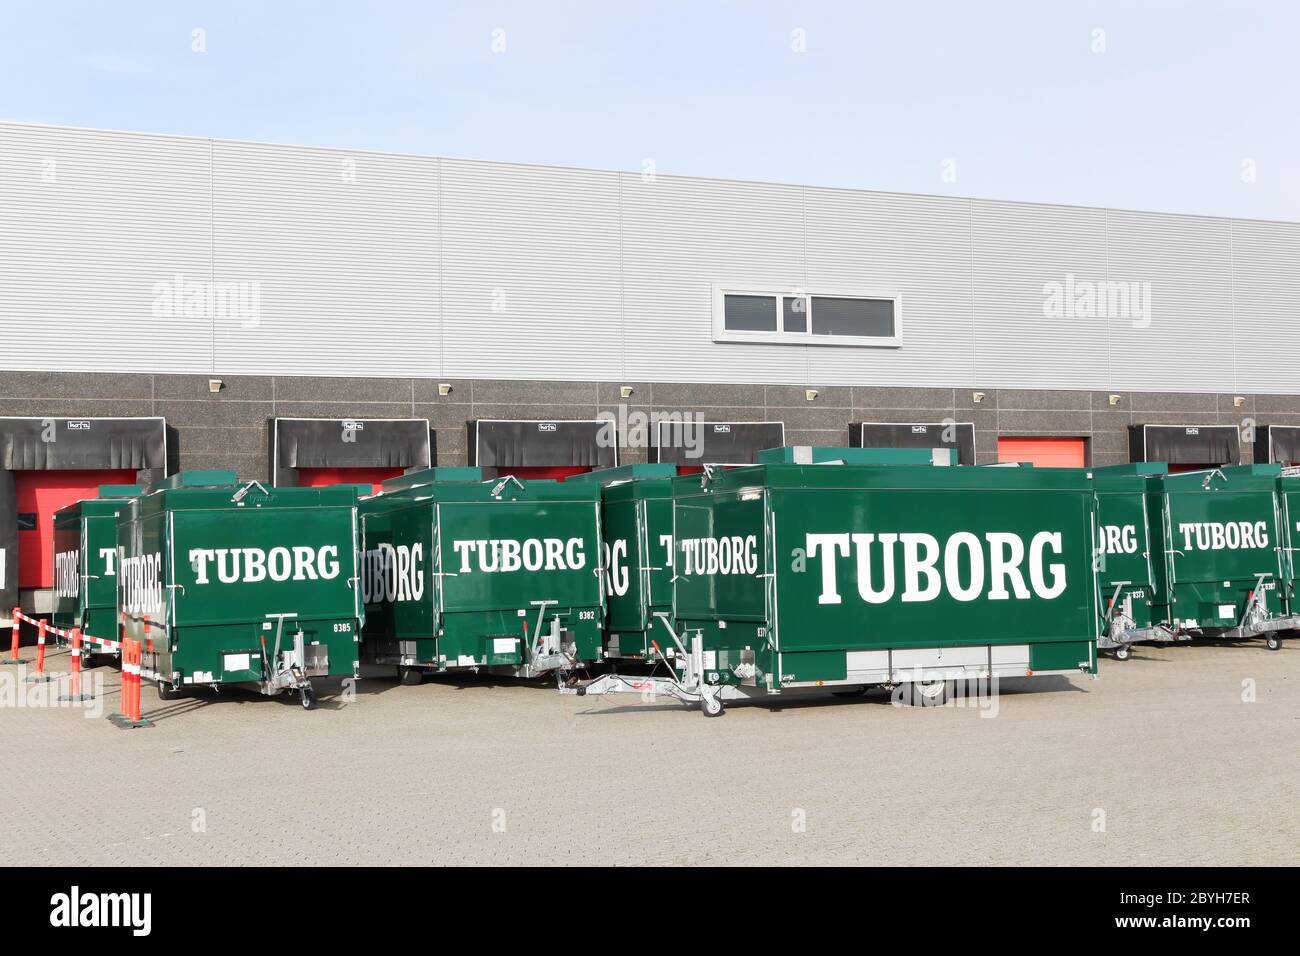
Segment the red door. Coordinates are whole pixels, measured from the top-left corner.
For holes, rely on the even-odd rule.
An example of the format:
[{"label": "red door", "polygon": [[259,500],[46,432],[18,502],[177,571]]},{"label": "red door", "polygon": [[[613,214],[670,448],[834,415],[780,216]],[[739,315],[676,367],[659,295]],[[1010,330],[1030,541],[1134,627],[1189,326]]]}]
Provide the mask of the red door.
[{"label": "red door", "polygon": [[52,555],[53,517],[57,510],[76,501],[97,497],[98,486],[102,484],[132,484],[136,482],[136,470],[54,470],[50,471],[20,471],[15,473],[15,494],[18,517],[18,587],[22,589],[44,589],[53,587]]},{"label": "red door", "polygon": [[999,437],[998,442],[998,461],[1029,463],[1037,467],[1085,467],[1086,455],[1086,441],[1082,438],[1018,437]]},{"label": "red door", "polygon": [[378,493],[384,480],[400,476],[405,469],[399,467],[338,467],[334,468],[299,468],[298,483],[299,487],[324,487],[336,484],[370,484],[374,492]]}]

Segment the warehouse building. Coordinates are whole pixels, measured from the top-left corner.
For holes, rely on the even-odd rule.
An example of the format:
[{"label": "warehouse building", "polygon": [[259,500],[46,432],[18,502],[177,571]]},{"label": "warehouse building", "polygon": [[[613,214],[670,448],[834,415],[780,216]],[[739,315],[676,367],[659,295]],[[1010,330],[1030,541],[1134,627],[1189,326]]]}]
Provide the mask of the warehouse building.
[{"label": "warehouse building", "polygon": [[214,466],[274,485],[380,480],[412,466],[473,463],[523,475],[560,477],[599,465],[648,460],[742,463],[772,444],[956,446],[962,462],[1031,461],[1040,466],[1167,460],[1182,468],[1300,457],[1300,224],[877,192],[567,168],[0,123],[0,601],[40,609],[51,583],[48,525],[56,508],[101,484]]}]

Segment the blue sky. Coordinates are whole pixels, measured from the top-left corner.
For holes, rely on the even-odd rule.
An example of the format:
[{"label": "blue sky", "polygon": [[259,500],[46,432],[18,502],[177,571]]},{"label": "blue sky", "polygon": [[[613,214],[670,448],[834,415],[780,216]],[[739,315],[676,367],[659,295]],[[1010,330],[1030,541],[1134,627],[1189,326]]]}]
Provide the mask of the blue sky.
[{"label": "blue sky", "polygon": [[[619,169],[639,169],[648,157],[660,172],[1265,218],[1300,220],[1300,5],[1292,3],[1061,2],[909,3],[759,2],[366,2],[6,2],[0,22],[0,118],[59,124]],[[194,29],[202,28],[206,53],[192,51]]]}]

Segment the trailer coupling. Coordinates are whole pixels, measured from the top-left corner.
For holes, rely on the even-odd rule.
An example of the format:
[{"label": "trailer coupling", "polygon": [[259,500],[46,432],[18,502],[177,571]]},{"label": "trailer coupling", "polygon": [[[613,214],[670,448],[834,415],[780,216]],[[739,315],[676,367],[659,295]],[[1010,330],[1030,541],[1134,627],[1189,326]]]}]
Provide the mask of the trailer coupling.
[{"label": "trailer coupling", "polygon": [[285,618],[297,618],[296,612],[265,614],[267,619],[276,619],[276,633],[273,653],[268,657],[265,636],[261,637],[261,652],[264,678],[260,686],[262,693],[273,697],[286,690],[298,692],[303,707],[308,710],[315,704],[315,695],[309,678],[303,634],[300,627],[292,634],[293,648],[281,648]]},{"label": "trailer coupling", "polygon": [[698,634],[692,637],[689,651],[667,620],[668,612],[654,612],[676,645],[676,661],[670,661],[663,652],[658,643],[652,640],[651,645],[658,660],[665,664],[672,676],[629,677],[617,674],[606,674],[587,682],[560,687],[560,693],[578,696],[594,696],[622,693],[634,693],[654,700],[661,696],[673,698],[688,705],[698,705],[706,716],[722,715],[724,686],[708,686],[704,681],[702,637]]}]

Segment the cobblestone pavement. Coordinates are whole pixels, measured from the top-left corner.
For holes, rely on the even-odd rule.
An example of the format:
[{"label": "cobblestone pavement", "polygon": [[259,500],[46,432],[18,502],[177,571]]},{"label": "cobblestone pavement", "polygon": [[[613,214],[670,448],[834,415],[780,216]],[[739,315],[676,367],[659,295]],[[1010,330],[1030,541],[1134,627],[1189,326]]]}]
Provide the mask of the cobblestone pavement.
[{"label": "cobblestone pavement", "polygon": [[[637,697],[576,698],[536,684],[479,679],[430,681],[410,688],[379,677],[360,681],[353,701],[339,699],[340,685],[323,685],[317,710],[236,690],[163,704],[147,686],[143,706],[155,727],[125,732],[103,718],[117,706],[118,673],[114,667],[96,667],[86,680],[103,694],[88,712],[18,704],[17,695],[37,693],[8,667],[0,674],[1,856],[8,864],[508,864],[512,863],[807,864],[1294,864],[1299,862],[1300,642],[1271,653],[1261,645],[1140,648],[1128,663],[1104,659],[1100,679],[1047,677],[1003,686],[993,718],[973,706],[922,710],[890,706],[888,695],[732,707],[713,721],[676,703],[642,704]],[[67,656],[54,655],[50,670],[66,669]]]}]

